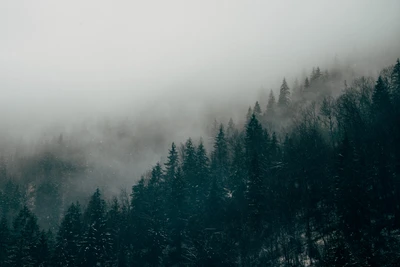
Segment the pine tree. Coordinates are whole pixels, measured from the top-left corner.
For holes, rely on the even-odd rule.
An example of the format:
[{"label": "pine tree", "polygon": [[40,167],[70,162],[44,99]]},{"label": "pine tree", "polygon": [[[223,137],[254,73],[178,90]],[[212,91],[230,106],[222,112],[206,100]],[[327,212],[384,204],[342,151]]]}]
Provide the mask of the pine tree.
[{"label": "pine tree", "polygon": [[218,183],[225,183],[228,175],[229,157],[228,149],[228,145],[225,137],[225,133],[223,125],[221,123],[218,134],[215,138],[214,145],[214,150],[212,153],[211,159],[212,159],[211,165],[214,177],[220,182]]},{"label": "pine tree", "polygon": [[321,71],[319,67],[315,68],[313,68],[312,73],[310,77],[310,82],[313,83],[319,80],[322,76],[322,75]]},{"label": "pine tree", "polygon": [[270,160],[273,161],[278,161],[279,159],[279,145],[277,137],[275,132],[273,132],[271,141],[269,146],[270,156]]},{"label": "pine tree", "polygon": [[257,100],[254,106],[253,111],[253,112],[258,120],[260,120],[262,113],[261,108],[258,101]]},{"label": "pine tree", "polygon": [[284,77],[282,84],[280,88],[280,93],[278,101],[278,106],[282,108],[287,107],[289,106],[290,102],[290,90],[288,86],[285,78]]},{"label": "pine tree", "polygon": [[127,254],[127,250],[125,246],[125,240],[124,236],[126,233],[126,219],[124,218],[124,214],[122,214],[120,204],[117,198],[113,196],[112,202],[111,200],[110,208],[107,213],[106,218],[106,223],[107,227],[110,231],[110,236],[113,245],[111,251],[110,250],[112,266],[115,266],[127,259],[124,254]]},{"label": "pine tree", "polygon": [[38,259],[37,262],[38,266],[44,266],[42,267],[50,266],[50,249],[46,232],[42,230],[40,233],[40,234],[36,251],[37,259]]},{"label": "pine tree", "polygon": [[227,130],[226,133],[227,138],[230,139],[234,137],[236,130],[236,128],[235,123],[234,123],[232,118],[229,119]]},{"label": "pine tree", "polygon": [[247,124],[250,120],[252,115],[253,115],[253,111],[251,107],[249,106],[246,117],[246,122]]},{"label": "pine tree", "polygon": [[273,118],[275,114],[275,110],[276,102],[274,94],[272,90],[271,89],[269,96],[269,98],[266,110],[266,115],[269,119]]},{"label": "pine tree", "polygon": [[196,152],[196,158],[197,174],[199,178],[200,183],[199,186],[199,200],[202,201],[207,190],[207,186],[209,181],[209,171],[210,173],[209,166],[209,159],[207,155],[207,152],[205,148],[202,140],[201,139]]},{"label": "pine tree", "polygon": [[265,210],[265,202],[264,195],[266,191],[265,189],[264,176],[263,170],[265,145],[262,127],[254,115],[253,115],[249,123],[246,128],[246,150],[248,174],[248,182],[246,196],[248,204],[248,214],[249,226],[254,235],[254,239],[259,240],[259,235],[261,232],[264,218],[263,214]]},{"label": "pine tree", "polygon": [[180,266],[184,265],[186,252],[185,251],[184,245],[186,237],[187,205],[188,192],[187,189],[187,184],[184,178],[183,172],[181,168],[178,168],[175,178],[172,185],[172,192],[170,198],[168,202],[170,205],[168,214],[169,216],[168,225],[170,236],[169,242],[168,253],[167,265],[172,266]]},{"label": "pine tree", "polygon": [[77,262],[78,253],[80,249],[83,226],[82,220],[82,216],[80,204],[77,202],[76,204],[72,203],[67,210],[62,221],[57,234],[55,247],[54,256],[52,261],[54,266],[75,266]]},{"label": "pine tree", "polygon": [[151,246],[150,241],[147,230],[148,228],[150,216],[149,215],[149,202],[148,197],[146,191],[145,180],[143,176],[137,184],[132,187],[131,202],[130,224],[129,227],[129,237],[130,259],[130,264],[135,265],[142,266],[146,264],[146,257],[145,253],[147,250],[147,248]]},{"label": "pine tree", "polygon": [[369,227],[368,225],[369,211],[367,197],[365,188],[363,184],[360,166],[361,161],[350,141],[347,136],[345,136],[339,148],[338,158],[336,168],[337,174],[335,178],[335,201],[339,225],[338,226],[339,231],[341,231],[346,242],[351,245],[351,252],[358,257],[366,258],[364,253],[366,253],[362,247],[365,246],[365,242],[369,242],[362,237],[367,233]]},{"label": "pine tree", "polygon": [[179,158],[178,153],[176,149],[175,143],[172,143],[171,148],[169,151],[168,159],[166,163],[165,164],[164,178],[165,182],[164,187],[164,194],[169,195],[173,179],[174,179],[179,165]]},{"label": "pine tree", "polygon": [[39,242],[40,233],[36,218],[26,206],[24,206],[13,221],[12,236],[12,240],[9,253],[8,261],[9,265],[14,266],[38,266],[39,256],[37,253],[37,249]]},{"label": "pine tree", "polygon": [[189,187],[190,195],[189,194],[190,201],[192,204],[196,202],[198,186],[200,185],[201,181],[199,181],[197,174],[196,149],[190,137],[186,142],[185,144],[184,151],[184,156],[183,160],[182,167],[184,178],[187,182]]},{"label": "pine tree", "polygon": [[261,125],[257,119],[253,113],[253,115],[250,120],[246,127],[246,151],[248,163],[250,163],[253,154],[262,154],[265,145],[264,143],[262,126]]},{"label": "pine tree", "polygon": [[381,76],[379,76],[372,96],[373,106],[375,114],[379,114],[385,111],[387,111],[391,104],[390,99],[390,95],[389,90],[383,80]]},{"label": "pine tree", "polygon": [[110,253],[112,246],[110,234],[106,224],[106,204],[102,197],[99,189],[98,188],[91,197],[87,208],[86,209],[84,214],[85,232],[82,239],[79,261],[80,266],[92,266],[109,264],[110,258]]},{"label": "pine tree", "polygon": [[147,254],[146,252],[145,257],[145,261],[151,266],[159,266],[162,260],[162,253],[166,243],[165,236],[165,218],[164,213],[162,209],[164,205],[162,195],[162,187],[163,183],[162,178],[163,178],[162,173],[161,166],[158,162],[153,168],[146,193],[149,200],[148,211],[148,219],[146,224],[148,239],[149,241]]}]

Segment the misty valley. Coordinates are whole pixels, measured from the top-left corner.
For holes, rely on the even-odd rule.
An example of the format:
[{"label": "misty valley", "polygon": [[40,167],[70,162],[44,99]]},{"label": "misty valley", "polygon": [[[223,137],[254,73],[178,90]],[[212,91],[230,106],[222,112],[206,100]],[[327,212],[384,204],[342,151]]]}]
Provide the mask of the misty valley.
[{"label": "misty valley", "polygon": [[[347,64],[334,64],[327,69],[313,68],[311,72],[290,83],[284,78],[278,90],[263,90],[267,97],[252,104],[245,113],[234,119],[209,119],[198,134],[173,141],[165,129],[156,127],[152,121],[137,126],[128,120],[104,122],[93,128],[83,127],[73,132],[48,134],[29,142],[10,141],[0,147],[0,266],[263,266],[400,266],[400,61],[393,58],[393,63],[371,76],[357,74],[357,67]],[[170,132],[178,132],[182,129],[175,125]]]}]

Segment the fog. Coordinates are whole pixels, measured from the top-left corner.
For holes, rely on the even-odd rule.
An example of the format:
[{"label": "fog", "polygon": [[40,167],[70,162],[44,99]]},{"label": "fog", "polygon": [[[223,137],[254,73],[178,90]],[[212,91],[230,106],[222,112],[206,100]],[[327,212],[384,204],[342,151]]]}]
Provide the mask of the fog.
[{"label": "fog", "polygon": [[[73,0],[69,1],[6,1],[0,3],[0,122],[2,126],[2,136],[27,144],[46,136],[56,136],[62,132],[73,139],[102,141],[105,137],[95,131],[99,125],[110,123],[111,127],[118,127],[116,121],[123,121],[131,134],[144,144],[142,148],[135,147],[137,172],[127,176],[138,175],[164,156],[167,148],[172,141],[181,142],[190,136],[207,138],[207,128],[216,117],[226,123],[230,116],[237,120],[244,118],[246,108],[262,94],[268,94],[270,89],[277,91],[283,77],[287,77],[290,85],[297,78],[309,74],[313,66],[328,68],[337,57],[343,65],[350,64],[361,74],[376,75],[376,71],[393,62],[400,54],[400,22],[398,14],[400,2],[396,0],[378,1],[355,0],[351,1],[136,1]],[[127,142],[134,142],[126,140],[110,148],[108,157],[118,159],[126,155]],[[116,167],[126,176],[122,167]],[[82,129],[88,130],[85,134],[80,134]],[[152,137],[160,141],[159,147]]]}]

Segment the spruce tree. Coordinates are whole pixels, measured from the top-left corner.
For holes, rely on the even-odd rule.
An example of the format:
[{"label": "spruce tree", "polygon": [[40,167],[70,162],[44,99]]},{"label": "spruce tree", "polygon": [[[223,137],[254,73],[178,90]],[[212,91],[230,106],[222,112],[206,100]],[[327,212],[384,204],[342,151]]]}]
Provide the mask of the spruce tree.
[{"label": "spruce tree", "polygon": [[11,232],[12,236],[12,240],[8,257],[8,261],[9,265],[14,266],[37,266],[39,263],[39,259],[40,255],[37,254],[37,250],[39,243],[40,233],[39,228],[37,224],[37,220],[34,214],[25,206],[20,210],[20,211],[14,220],[12,230]]},{"label": "spruce tree", "polygon": [[129,240],[130,258],[129,260],[131,265],[135,265],[142,266],[146,264],[146,255],[144,252],[151,246],[150,241],[148,230],[149,223],[150,217],[149,212],[150,208],[150,204],[146,189],[144,176],[137,182],[137,184],[132,187],[131,202],[130,218],[129,233]]},{"label": "spruce tree", "polygon": [[288,107],[290,103],[290,90],[288,86],[285,78],[284,77],[282,84],[280,88],[280,92],[278,101],[278,105],[279,107],[284,108]]},{"label": "spruce tree", "polygon": [[174,266],[180,266],[184,265],[185,261],[185,257],[186,253],[184,244],[186,240],[186,232],[187,210],[187,202],[188,196],[187,183],[185,180],[182,169],[178,168],[177,172],[172,184],[172,190],[171,195],[169,201],[168,201],[170,205],[168,214],[169,216],[168,224],[169,234],[169,240],[167,260],[167,265]]},{"label": "spruce tree", "polygon": [[36,251],[37,258],[37,262],[38,266],[42,266],[44,267],[51,266],[50,263],[51,258],[50,257],[50,249],[48,239],[48,237],[45,231],[43,229],[40,233]]},{"label": "spruce tree", "polygon": [[165,164],[166,169],[165,173],[166,179],[165,178],[166,182],[167,182],[173,179],[175,176],[178,166],[178,152],[177,152],[175,143],[173,142],[169,151],[168,160]]},{"label": "spruce tree", "polygon": [[161,165],[158,162],[153,168],[146,192],[149,200],[148,211],[148,219],[146,225],[148,235],[149,243],[147,249],[148,250],[145,256],[145,259],[148,264],[152,266],[160,266],[162,259],[162,253],[166,242],[165,237],[165,216],[162,209],[163,207],[162,184],[163,186]]},{"label": "spruce tree", "polygon": [[390,99],[390,94],[389,89],[386,85],[381,76],[380,75],[376,83],[375,88],[373,92],[372,99],[373,107],[375,115],[377,115],[387,111],[391,104]]},{"label": "spruce tree", "polygon": [[207,155],[207,152],[205,148],[202,140],[201,139],[196,152],[196,158],[197,174],[199,178],[198,178],[200,182],[199,187],[199,195],[200,201],[204,200],[204,195],[208,188],[207,187],[209,184],[209,175],[210,169],[209,171],[210,166],[209,159]]},{"label": "spruce tree", "polygon": [[265,195],[266,191],[264,177],[264,173],[265,165],[264,167],[265,158],[264,151],[266,143],[264,141],[264,137],[262,127],[254,115],[253,115],[249,123],[246,128],[246,147],[247,169],[248,180],[247,185],[246,198],[248,205],[248,222],[250,230],[253,234],[252,238],[253,240],[253,245],[257,246],[260,239],[260,234],[262,231],[264,216],[264,212],[266,211]]},{"label": "spruce tree", "polygon": [[269,96],[269,98],[266,110],[266,115],[269,119],[273,118],[275,114],[275,110],[276,102],[274,94],[272,90],[271,89]]},{"label": "spruce tree", "polygon": [[261,108],[258,101],[257,100],[254,106],[253,111],[253,112],[258,120],[260,120],[262,113]]},{"label": "spruce tree", "polygon": [[221,182],[218,183],[223,183],[225,182],[228,175],[229,158],[228,147],[227,141],[225,137],[225,133],[223,125],[221,123],[218,134],[215,138],[214,145],[214,149],[212,153],[211,159],[212,159],[211,165],[214,177],[219,181]]},{"label": "spruce tree", "polygon": [[78,254],[80,250],[81,240],[83,233],[83,228],[81,208],[79,202],[73,203],[68,207],[60,226],[56,237],[56,241],[53,259],[53,266],[73,266],[77,264],[77,260]]},{"label": "spruce tree", "polygon": [[253,115],[253,111],[251,107],[249,106],[246,116],[246,122],[247,124],[250,120],[252,115]]},{"label": "spruce tree", "polygon": [[78,261],[80,266],[88,266],[105,265],[110,263],[112,243],[109,231],[107,228],[106,219],[106,203],[102,197],[99,189],[98,188],[91,197],[84,214],[85,231],[81,243],[81,248]]}]

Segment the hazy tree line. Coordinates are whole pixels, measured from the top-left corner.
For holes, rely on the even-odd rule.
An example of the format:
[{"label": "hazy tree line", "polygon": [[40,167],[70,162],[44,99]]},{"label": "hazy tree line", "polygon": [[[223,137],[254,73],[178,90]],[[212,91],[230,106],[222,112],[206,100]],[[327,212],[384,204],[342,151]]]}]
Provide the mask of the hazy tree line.
[{"label": "hazy tree line", "polygon": [[[31,163],[26,176],[43,175],[42,183],[35,189],[24,188],[9,176],[5,159],[0,162],[0,209],[2,218],[0,224],[0,266],[398,266],[400,259],[400,63],[398,59],[396,64],[383,70],[378,78],[361,77],[344,86],[343,94],[332,98],[329,84],[339,73],[323,71],[317,68],[302,82],[296,81],[291,89],[284,78],[277,99],[271,91],[266,108],[257,103],[249,109],[244,127],[238,127],[231,119],[227,125],[220,124],[216,132],[212,151],[208,154],[202,141],[196,142],[189,138],[181,147],[172,143],[165,164],[158,163],[133,186],[130,194],[106,200],[98,188],[84,207],[78,201],[63,209],[62,191],[69,188],[56,182],[55,177],[62,175],[66,180],[72,173],[81,171],[83,163],[71,163],[49,155]],[[35,197],[29,196],[29,192],[35,192]]]}]

